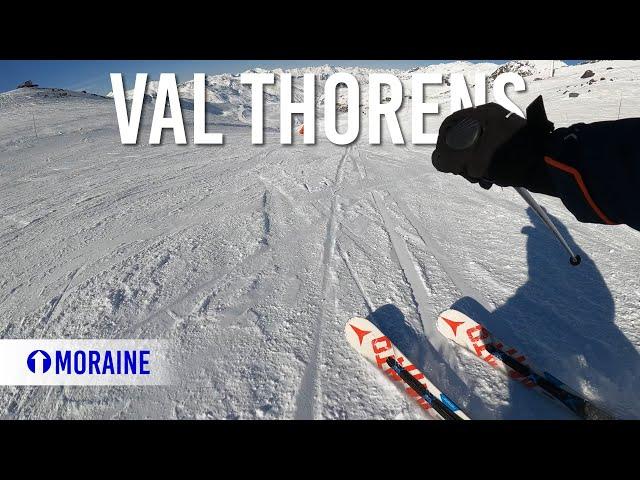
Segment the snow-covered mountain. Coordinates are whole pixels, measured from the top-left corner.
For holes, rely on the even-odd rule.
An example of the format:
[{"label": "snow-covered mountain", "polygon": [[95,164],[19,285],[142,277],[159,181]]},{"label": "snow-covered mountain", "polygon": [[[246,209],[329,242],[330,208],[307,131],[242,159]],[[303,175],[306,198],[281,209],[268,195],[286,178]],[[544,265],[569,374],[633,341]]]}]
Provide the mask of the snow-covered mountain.
[{"label": "snow-covered mountain", "polygon": [[[625,226],[580,224],[557,199],[536,194],[574,250],[582,255],[582,265],[573,269],[558,242],[512,188],[483,190],[459,177],[438,172],[430,164],[433,147],[410,144],[410,105],[399,114],[406,144],[369,145],[364,115],[361,135],[351,146],[336,146],[322,137],[322,117],[318,119],[316,145],[304,145],[297,134],[293,146],[281,146],[276,132],[267,131],[265,145],[251,145],[251,130],[236,114],[249,102],[235,75],[219,75],[208,80],[218,110],[206,119],[226,137],[224,146],[174,145],[170,131],[161,145],[148,145],[151,115],[143,114],[138,145],[121,145],[113,99],[52,88],[21,88],[0,95],[0,338],[162,338],[170,341],[179,379],[167,387],[8,387],[0,389],[0,418],[201,419],[424,419],[429,417],[374,367],[369,365],[345,342],[344,325],[351,316],[368,317],[443,391],[473,419],[571,419],[569,411],[506,378],[485,363],[448,343],[436,329],[437,314],[453,306],[469,314],[531,361],[622,418],[640,419],[640,233]],[[640,116],[640,61],[605,61],[557,68],[552,78],[544,64],[509,68],[530,68],[527,91],[512,95],[520,109],[542,94],[550,119],[556,126]],[[448,112],[445,84],[438,92],[441,112],[426,122],[433,132]],[[470,81],[477,66],[458,62],[440,67],[443,74],[468,69]],[[294,70],[327,75],[338,66]],[[190,141],[193,118],[187,108],[184,115]],[[488,75],[501,65],[485,65]],[[411,71],[395,72],[407,81]],[[350,69],[366,76],[368,69]]]},{"label": "snow-covered mountain", "polygon": [[566,67],[567,64],[558,60],[513,60],[499,67],[488,77],[494,79],[499,75],[503,73],[512,72],[516,73],[523,77],[534,77],[535,80],[539,80],[552,77],[554,74],[556,69]]},{"label": "snow-covered mountain", "polygon": [[[368,82],[368,78],[371,73],[389,73],[395,75],[402,81],[405,88],[410,90],[411,73],[441,73],[446,80],[452,73],[481,71],[488,76],[502,66],[491,63],[474,63],[459,61],[412,68],[407,70],[391,69],[375,69],[360,67],[344,67],[327,65],[289,69],[279,69],[267,70],[258,68],[246,71],[253,73],[274,73],[276,77],[275,85],[265,86],[265,103],[277,103],[279,99],[279,84],[278,77],[285,72],[293,76],[293,97],[295,101],[303,101],[302,85],[295,80],[300,79],[306,74],[315,74],[317,81],[317,91],[322,92],[324,83],[330,75],[339,72],[345,72],[353,74],[365,92]],[[207,75],[207,101],[214,103],[228,103],[237,105],[250,103],[250,89],[240,83],[240,74],[225,74]],[[179,92],[183,98],[193,98],[193,79],[179,84]],[[149,80],[146,91],[147,95],[155,97],[158,84],[156,80]],[[127,98],[131,98],[133,94],[133,85],[125,90]],[[113,91],[106,96],[112,97]]]},{"label": "snow-covered mountain", "polygon": [[[276,83],[265,87],[265,105],[278,105],[280,98],[279,76],[283,73],[289,73],[293,76],[292,97],[295,102],[303,102],[302,77],[310,73],[316,76],[316,102],[318,106],[324,105],[324,83],[330,75],[339,72],[351,73],[358,81],[361,89],[361,105],[364,110],[368,110],[368,80],[371,73],[389,73],[399,78],[402,84],[405,97],[411,97],[411,76],[415,73],[440,73],[443,77],[443,85],[429,87],[427,97],[437,98],[447,93],[449,89],[449,77],[455,73],[465,73],[470,89],[474,86],[476,72],[483,72],[490,84],[498,74],[506,72],[516,72],[525,77],[546,78],[551,76],[551,61],[514,61],[501,65],[493,63],[473,63],[465,61],[457,61],[412,68],[404,70],[396,69],[374,69],[362,67],[344,67],[327,65],[289,69],[279,69],[267,70],[259,68],[248,70],[253,73],[274,73]],[[206,94],[207,102],[215,106],[220,115],[249,121],[251,106],[251,93],[249,87],[240,83],[240,74],[226,73],[206,76]],[[178,84],[178,90],[182,99],[193,99],[193,79]],[[155,98],[158,84],[157,80],[149,80],[145,93],[151,98]],[[337,97],[338,108],[346,106],[347,100],[346,89],[339,89]],[[127,99],[132,98],[133,92],[132,84],[125,91]],[[383,86],[382,94],[384,98],[390,94],[387,86]],[[554,61],[557,68],[567,65],[560,61]],[[111,91],[108,96],[113,96]]]}]

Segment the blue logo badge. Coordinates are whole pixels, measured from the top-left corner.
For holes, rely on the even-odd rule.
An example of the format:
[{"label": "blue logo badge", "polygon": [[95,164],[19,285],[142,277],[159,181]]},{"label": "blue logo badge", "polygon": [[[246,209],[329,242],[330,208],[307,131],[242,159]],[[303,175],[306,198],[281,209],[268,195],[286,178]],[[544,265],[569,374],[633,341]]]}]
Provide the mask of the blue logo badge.
[{"label": "blue logo badge", "polygon": [[46,373],[50,369],[51,365],[51,357],[46,351],[42,350],[34,350],[28,357],[27,361],[27,365],[30,371],[34,373]]}]

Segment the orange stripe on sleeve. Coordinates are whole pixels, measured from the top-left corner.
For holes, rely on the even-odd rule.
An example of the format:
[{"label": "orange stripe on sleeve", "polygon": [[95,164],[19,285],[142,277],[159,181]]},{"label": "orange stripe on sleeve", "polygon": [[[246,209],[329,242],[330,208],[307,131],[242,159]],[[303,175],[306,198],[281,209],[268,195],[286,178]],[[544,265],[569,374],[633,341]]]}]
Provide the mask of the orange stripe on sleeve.
[{"label": "orange stripe on sleeve", "polygon": [[592,198],[578,170],[545,155],[544,159],[547,164],[553,167],[561,170],[572,175],[581,190],[586,201],[592,209],[605,224],[612,225],[616,225],[617,223],[610,220],[598,206]]}]

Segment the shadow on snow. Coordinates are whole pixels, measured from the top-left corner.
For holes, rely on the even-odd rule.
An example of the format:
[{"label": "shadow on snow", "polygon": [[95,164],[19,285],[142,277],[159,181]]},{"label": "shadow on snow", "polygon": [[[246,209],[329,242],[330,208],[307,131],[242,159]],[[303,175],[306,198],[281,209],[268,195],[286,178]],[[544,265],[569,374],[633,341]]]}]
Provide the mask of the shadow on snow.
[{"label": "shadow on snow", "polygon": [[[463,297],[452,306],[482,324],[504,342],[522,351],[533,365],[550,372],[580,393],[594,400],[613,413],[625,418],[638,416],[636,399],[640,396],[640,357],[635,347],[616,326],[614,301],[604,279],[592,259],[578,247],[564,225],[552,216],[553,221],[574,251],[582,256],[582,264],[577,267],[570,267],[566,253],[530,207],[527,212],[532,224],[521,229],[527,237],[528,280],[515,294],[493,312],[489,312],[473,298]],[[456,400],[455,393],[464,391],[469,399],[466,411],[473,418],[505,418],[512,419],[557,418],[575,418],[568,410],[515,382],[508,381],[510,401],[507,405],[489,409],[485,399],[478,398],[451,369],[447,368],[444,385],[436,385]],[[425,365],[427,358],[438,358],[428,354],[431,347],[406,321],[401,311],[393,305],[384,305],[370,315],[369,319],[389,334],[389,338],[410,358],[418,365]]]}]

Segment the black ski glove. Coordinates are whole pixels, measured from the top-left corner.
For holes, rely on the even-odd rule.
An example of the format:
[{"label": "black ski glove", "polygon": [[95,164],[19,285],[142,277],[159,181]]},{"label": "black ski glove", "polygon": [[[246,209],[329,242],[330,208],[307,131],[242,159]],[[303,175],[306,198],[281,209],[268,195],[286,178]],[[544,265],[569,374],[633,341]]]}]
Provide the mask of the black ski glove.
[{"label": "black ski glove", "polygon": [[527,120],[497,104],[492,103],[458,111],[446,118],[440,127],[438,141],[432,156],[432,163],[439,171],[457,174],[462,176],[472,183],[478,183],[487,190],[493,185],[524,187],[531,191],[555,196],[554,189],[544,161],[544,156],[549,135],[553,130],[553,124],[547,120],[541,95],[527,109]]}]

